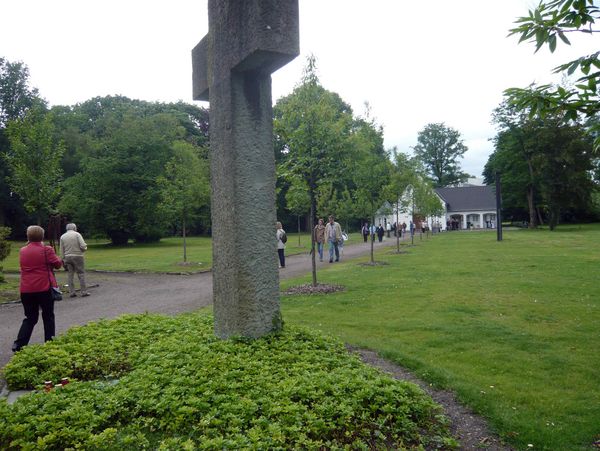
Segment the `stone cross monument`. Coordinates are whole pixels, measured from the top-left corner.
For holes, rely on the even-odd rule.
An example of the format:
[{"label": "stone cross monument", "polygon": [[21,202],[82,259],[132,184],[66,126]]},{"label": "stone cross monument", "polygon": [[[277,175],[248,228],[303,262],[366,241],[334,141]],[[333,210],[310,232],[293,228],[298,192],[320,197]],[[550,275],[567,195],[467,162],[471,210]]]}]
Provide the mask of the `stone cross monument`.
[{"label": "stone cross monument", "polygon": [[215,332],[221,338],[240,336],[255,338],[280,329],[282,325],[279,301],[279,277],[277,269],[275,191],[275,165],[272,124],[271,73],[289,62],[299,54],[298,0],[208,0],[209,32],[192,51],[193,69],[193,99],[210,101],[210,147],[212,232],[213,242],[213,289]]}]

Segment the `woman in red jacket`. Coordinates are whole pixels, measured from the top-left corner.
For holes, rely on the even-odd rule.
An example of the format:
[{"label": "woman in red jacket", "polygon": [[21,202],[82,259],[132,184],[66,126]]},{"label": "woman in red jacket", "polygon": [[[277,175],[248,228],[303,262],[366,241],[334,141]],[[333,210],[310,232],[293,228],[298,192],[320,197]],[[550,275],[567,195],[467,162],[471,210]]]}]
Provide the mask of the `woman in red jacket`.
[{"label": "woman in red jacket", "polygon": [[62,267],[62,261],[55,253],[52,247],[44,245],[42,241],[44,237],[44,229],[38,226],[28,226],[27,231],[28,244],[20,250],[20,295],[25,315],[17,338],[12,347],[13,352],[16,352],[29,343],[34,327],[39,319],[39,312],[41,308],[44,327],[45,342],[51,340],[55,334],[54,302],[50,292],[51,286],[57,287],[57,282],[51,269]]}]

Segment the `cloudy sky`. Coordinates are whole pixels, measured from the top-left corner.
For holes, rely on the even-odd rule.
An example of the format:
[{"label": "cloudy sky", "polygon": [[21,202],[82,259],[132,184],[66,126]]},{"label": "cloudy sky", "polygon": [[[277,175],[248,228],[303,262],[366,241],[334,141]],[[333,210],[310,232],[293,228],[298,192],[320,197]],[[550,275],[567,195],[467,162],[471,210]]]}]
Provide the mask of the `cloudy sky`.
[{"label": "cloudy sky", "polygon": [[[460,131],[469,150],[461,164],[466,172],[479,176],[492,149],[490,139],[496,134],[490,119],[491,111],[502,99],[502,92],[505,88],[561,80],[549,74],[556,65],[597,49],[597,41],[588,35],[573,40],[573,48],[561,46],[553,56],[545,48],[534,55],[532,45],[517,45],[518,38],[506,36],[516,17],[526,14],[538,2],[529,0],[432,0],[425,2],[402,0],[300,0],[301,56],[273,75],[273,99],[289,94],[299,79],[308,54],[316,55],[319,76],[325,88],[339,93],[357,114],[364,114],[364,102],[370,103],[372,117],[384,126],[386,147],[397,146],[399,150],[409,152],[416,143],[418,133],[428,123],[441,122]],[[191,50],[207,31],[208,24],[205,0],[1,0],[0,55],[11,61],[23,61],[30,68],[31,82],[52,105],[70,105],[98,96],[119,94],[149,101],[191,101]]]}]

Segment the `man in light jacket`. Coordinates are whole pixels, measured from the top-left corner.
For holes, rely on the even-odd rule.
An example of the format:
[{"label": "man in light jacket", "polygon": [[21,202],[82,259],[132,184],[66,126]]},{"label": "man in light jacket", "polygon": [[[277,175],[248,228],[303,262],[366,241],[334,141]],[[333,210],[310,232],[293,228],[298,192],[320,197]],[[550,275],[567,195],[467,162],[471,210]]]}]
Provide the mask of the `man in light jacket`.
[{"label": "man in light jacket", "polygon": [[330,214],[329,221],[325,228],[325,236],[329,244],[329,263],[333,263],[333,256],[335,251],[335,261],[338,262],[339,260],[339,251],[338,244],[342,237],[342,233],[340,224],[334,221],[334,216]]},{"label": "man in light jacket", "polygon": [[87,289],[85,280],[84,261],[84,253],[88,248],[80,233],[77,232],[76,224],[70,223],[66,225],[66,232],[60,237],[60,252],[64,265],[68,272],[68,285],[70,297],[75,297],[76,295],[74,284],[74,274],[77,273],[80,285],[80,292],[81,296],[89,296]]}]

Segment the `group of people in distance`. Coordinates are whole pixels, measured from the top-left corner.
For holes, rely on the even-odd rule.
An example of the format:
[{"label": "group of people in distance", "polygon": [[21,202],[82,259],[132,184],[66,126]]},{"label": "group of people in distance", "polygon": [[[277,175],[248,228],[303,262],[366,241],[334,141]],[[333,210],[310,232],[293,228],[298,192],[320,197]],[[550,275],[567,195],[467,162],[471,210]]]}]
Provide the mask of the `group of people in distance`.
[{"label": "group of people in distance", "polygon": [[43,241],[45,232],[42,227],[35,225],[29,226],[26,232],[28,243],[19,251],[20,279],[20,297],[25,316],[18,333],[17,337],[12,346],[12,351],[16,352],[29,343],[33,330],[39,319],[39,312],[41,309],[44,328],[44,338],[46,342],[52,340],[55,335],[55,324],[53,287],[59,287],[53,271],[64,266],[68,273],[68,286],[70,297],[75,297],[74,275],[78,274],[81,296],[90,296],[85,283],[84,260],[84,253],[87,249],[87,245],[74,223],[66,224],[66,231],[60,238],[60,257],[56,255],[53,247],[44,245]]},{"label": "group of people in distance", "polygon": [[361,229],[361,233],[366,244],[370,235],[372,241],[375,241],[375,237],[377,237],[378,241],[382,243],[384,235],[387,230],[388,239],[393,231],[393,236],[398,236],[397,233],[401,237],[406,234],[407,228],[410,230],[411,234],[414,232],[415,226],[411,220],[409,226],[404,222],[400,224],[395,223],[391,224],[388,222],[385,227],[380,223],[377,227],[366,222]]},{"label": "group of people in distance", "polygon": [[[319,259],[322,263],[324,256],[324,246],[327,242],[329,246],[329,263],[339,262],[340,258],[340,251],[343,247],[344,240],[347,240],[347,235],[343,232],[339,223],[335,221],[334,215],[330,215],[326,225],[323,219],[319,219],[317,224],[314,228],[313,233],[319,256]],[[285,268],[285,258],[284,251],[287,238],[282,226],[281,222],[276,222],[276,230],[277,245],[279,260],[279,268]]]}]

